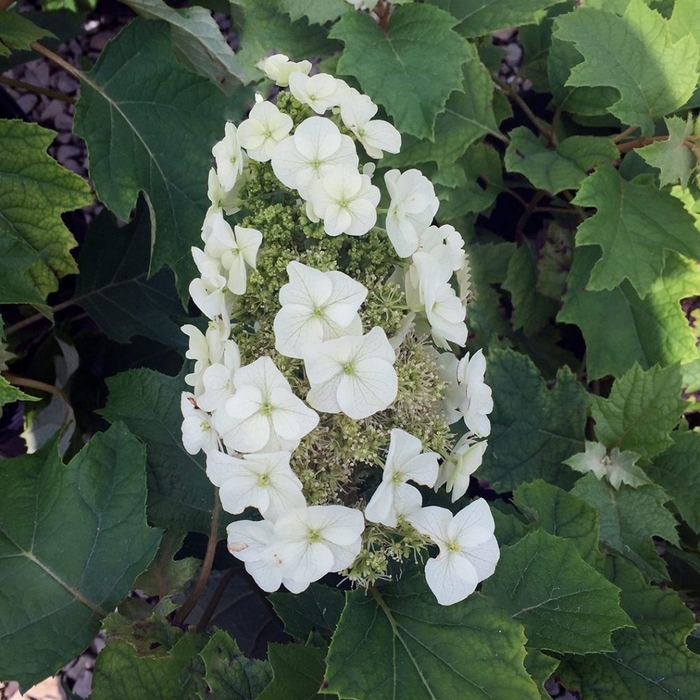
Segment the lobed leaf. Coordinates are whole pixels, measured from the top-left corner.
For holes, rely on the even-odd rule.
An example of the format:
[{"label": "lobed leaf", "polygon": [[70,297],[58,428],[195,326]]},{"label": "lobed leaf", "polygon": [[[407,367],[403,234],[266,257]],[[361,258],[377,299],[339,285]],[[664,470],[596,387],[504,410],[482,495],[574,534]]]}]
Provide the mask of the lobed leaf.
[{"label": "lobed leaf", "polygon": [[686,120],[673,116],[665,119],[666,126],[668,131],[668,139],[652,143],[636,151],[650,166],[660,169],[659,180],[661,186],[680,183],[683,188],[687,188],[689,179],[696,166],[696,160],[686,141],[692,134],[694,125],[692,115],[688,115]]},{"label": "lobed leaf", "polygon": [[65,275],[77,272],[77,266],[69,251],[78,244],[61,219],[61,213],[91,204],[92,198],[88,184],[80,177],[58,165],[46,152],[56,133],[35,124],[3,119],[0,123],[0,251],[3,261],[0,266],[3,271],[0,287],[0,303],[41,303],[47,295],[58,288],[58,280]]},{"label": "lobed leaf", "polygon": [[627,280],[611,291],[590,291],[586,286],[593,266],[600,256],[595,247],[583,247],[576,250],[572,267],[567,280],[568,286],[562,309],[557,316],[557,320],[578,325],[586,342],[586,367],[589,381],[606,375],[621,376],[637,362],[644,370],[656,364],[663,366],[678,363],[685,364],[698,358],[696,339],[679,302],[700,292],[700,267],[692,261],[677,255],[667,255],[662,275],[654,281],[645,298],[641,299]]},{"label": "lobed leaf", "polygon": [[537,22],[538,15],[541,11],[565,1],[566,0],[429,0],[434,4],[439,6],[451,13],[459,22],[458,31],[466,37],[479,37],[498,30]]},{"label": "lobed leaf", "polygon": [[573,43],[585,60],[572,68],[566,85],[590,87],[609,86],[619,91],[619,99],[608,107],[608,111],[626,125],[639,125],[645,134],[652,133],[654,120],[678,109],[691,97],[700,77],[700,45],[689,35],[673,41],[668,21],[641,0],[630,0],[623,16],[601,9],[583,7],[556,18],[554,35],[561,40]]},{"label": "lobed leaf", "polygon": [[22,400],[33,401],[38,401],[41,400],[37,397],[27,394],[11,384],[9,382],[5,377],[0,375],[0,408],[6,404]]},{"label": "lobed leaf", "polygon": [[187,287],[196,270],[189,249],[199,241],[199,233],[208,204],[206,185],[212,145],[223,136],[224,120],[234,112],[234,104],[208,81],[185,70],[174,57],[168,24],[135,19],[102,52],[94,69],[84,75],[81,98],[76,106],[74,131],[86,140],[91,166],[90,171],[99,199],[122,220],[128,221],[140,192],[145,192],[152,217],[152,253],[150,269],[153,274],[166,264],[175,272],[181,297],[188,298]]},{"label": "lobed leaf", "polygon": [[636,364],[629,371],[615,381],[609,396],[605,398],[598,396],[592,397],[592,415],[595,422],[596,437],[609,448],[616,447],[622,450],[628,450],[646,458],[651,458],[674,443],[669,433],[677,426],[686,403],[680,397],[682,378],[678,366],[661,367],[655,366],[646,371]]},{"label": "lobed leaf", "polygon": [[321,692],[326,665],[324,659],[326,650],[310,646],[304,646],[296,644],[268,644],[268,650],[269,660],[272,667],[272,680],[256,700],[313,700],[326,698],[330,700],[333,696]]},{"label": "lobed leaf", "polygon": [[328,36],[341,40],[346,46],[338,62],[338,73],[355,76],[365,93],[385,108],[398,130],[422,138],[434,138],[436,116],[445,109],[445,103],[452,92],[461,89],[463,79],[461,66],[467,61],[474,58],[474,52],[469,50],[466,43],[453,29],[456,22],[448,13],[429,5],[411,4],[395,8],[385,31],[366,13],[346,13],[335,25]]},{"label": "lobed leaf", "polygon": [[653,535],[662,537],[675,544],[679,543],[675,518],[663,505],[670,498],[657,486],[642,486],[633,488],[624,484],[617,489],[589,474],[577,481],[572,493],[597,509],[600,517],[600,538],[611,550],[633,562],[649,580],[668,580],[666,565],[656,552],[652,539]]},{"label": "lobed leaf", "polygon": [[8,10],[0,13],[0,57],[9,56],[12,50],[29,50],[32,42],[36,41],[44,37],[56,37],[53,33],[43,28],[38,26],[25,17],[16,12]]},{"label": "lobed leaf", "polygon": [[282,593],[274,593],[268,597],[278,615],[282,619],[286,633],[295,638],[305,641],[314,630],[325,636],[331,636],[336,627],[344,605],[344,596],[341,591],[324,585],[314,583],[305,591],[300,594]]},{"label": "lobed leaf", "polygon": [[345,609],[331,644],[328,656],[327,688],[342,698],[361,700],[390,700],[404,698],[433,700],[440,697],[468,700],[509,700],[515,696],[523,700],[539,700],[538,687],[523,667],[525,638],[520,624],[510,618],[496,605],[478,593],[461,602],[447,607],[440,606],[427,588],[423,576],[413,575],[368,594],[363,591],[352,591],[347,596]]},{"label": "lobed leaf", "polygon": [[516,619],[523,623],[530,647],[562,653],[584,654],[615,649],[611,642],[611,632],[621,627],[631,626],[629,618],[619,605],[619,590],[592,566],[583,561],[574,543],[552,535],[543,530],[535,530],[512,546],[502,548],[496,576],[486,581],[483,588],[484,595],[495,600]]},{"label": "lobed leaf", "polygon": [[580,206],[597,208],[597,213],[579,225],[576,240],[577,246],[598,245],[603,253],[594,266],[586,288],[593,291],[612,290],[628,279],[641,299],[645,297],[663,270],[666,251],[674,251],[696,260],[700,259],[700,239],[692,218],[678,199],[650,184],[639,184],[625,181],[610,164],[600,167],[584,181],[573,203]]},{"label": "lobed leaf", "polygon": [[203,454],[189,455],[182,444],[180,398],[185,386],[181,377],[170,377],[148,369],[135,369],[107,379],[109,394],[107,405],[99,412],[110,422],[123,421],[148,447],[148,512],[150,522],[165,528],[172,528],[181,532],[192,531],[209,533],[215,490],[205,473],[205,460]]},{"label": "lobed leaf", "polygon": [[493,350],[488,356],[486,381],[493,390],[494,409],[491,415],[492,431],[479,475],[498,491],[512,490],[522,483],[538,478],[565,487],[570,487],[575,477],[562,461],[583,448],[584,430],[588,409],[588,397],[582,386],[567,368],[560,369],[555,386],[548,390],[544,380],[531,359],[511,350]]},{"label": "lobed leaf", "polygon": [[694,625],[693,615],[683,604],[675,591],[668,589],[663,590],[646,584],[639,572],[623,560],[609,559],[607,575],[621,590],[621,604],[635,624],[635,629],[620,629],[613,633],[614,652],[584,657],[567,657],[557,673],[568,688],[578,689],[586,700],[608,700],[612,697],[644,698],[644,700],[693,700],[700,695],[700,656],[691,652],[686,645],[686,639]]},{"label": "lobed leaf", "polygon": [[62,665],[85,649],[99,630],[101,620],[129,591],[137,575],[145,569],[157,550],[161,532],[147,526],[145,515],[145,449],[123,424],[115,424],[107,432],[98,434],[65,466],[60,459],[56,442],[49,443],[36,453],[4,461],[1,468],[3,488],[10,496],[0,501],[0,557],[3,573],[3,583],[0,593],[0,677],[17,679],[23,685],[31,685],[52,674]]},{"label": "lobed leaf", "polygon": [[343,14],[352,10],[352,5],[345,0],[279,0],[280,7],[282,11],[288,14],[292,21],[296,21],[305,18],[312,24],[324,24],[330,21],[336,20]]}]

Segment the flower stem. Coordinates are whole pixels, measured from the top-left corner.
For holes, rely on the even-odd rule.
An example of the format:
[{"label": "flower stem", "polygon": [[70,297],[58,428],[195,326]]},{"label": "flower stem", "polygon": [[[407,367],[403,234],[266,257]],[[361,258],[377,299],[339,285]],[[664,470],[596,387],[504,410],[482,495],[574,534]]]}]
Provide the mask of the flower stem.
[{"label": "flower stem", "polygon": [[204,612],[196,627],[196,632],[203,632],[213,616],[220,601],[228,585],[233,577],[239,570],[235,567],[231,567],[221,579]]},{"label": "flower stem", "polygon": [[511,83],[509,83],[499,77],[494,75],[492,79],[503,91],[506,95],[516,103],[542,135],[546,137],[549,143],[554,143],[552,132],[542,125],[542,121],[537,117]]},{"label": "flower stem", "polygon": [[176,622],[183,623],[192,611],[200,597],[205,587],[212,569],[218,538],[217,538],[220,514],[221,512],[221,504],[217,490],[215,493],[215,500],[212,515],[212,519],[207,548],[198,579],[187,599],[174,617]]}]

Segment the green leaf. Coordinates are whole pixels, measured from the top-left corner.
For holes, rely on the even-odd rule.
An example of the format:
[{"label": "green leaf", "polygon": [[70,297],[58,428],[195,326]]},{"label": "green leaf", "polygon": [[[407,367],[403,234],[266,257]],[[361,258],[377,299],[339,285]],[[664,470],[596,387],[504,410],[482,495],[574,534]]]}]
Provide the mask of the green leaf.
[{"label": "green leaf", "polygon": [[[0,284],[0,303],[39,302],[58,288],[58,278],[78,271],[70,252],[77,242],[61,220],[62,213],[88,205],[92,202],[89,186],[82,178],[58,165],[46,152],[56,134],[35,124],[14,120],[0,120],[0,248],[0,252],[14,256],[2,264],[4,280]],[[15,254],[19,256],[15,270]]]},{"label": "green leaf", "polygon": [[689,114],[686,120],[673,116],[665,119],[668,135],[668,140],[654,142],[636,151],[647,163],[660,170],[659,181],[661,186],[680,183],[682,187],[687,188],[689,178],[696,165],[696,159],[685,141],[693,132],[693,117]]},{"label": "green leaf", "polygon": [[181,378],[167,376],[148,369],[135,369],[107,379],[109,394],[107,406],[99,412],[110,422],[123,421],[148,447],[148,515],[151,522],[162,527],[179,531],[209,532],[215,489],[205,474],[205,461],[203,453],[193,456],[185,451],[181,437],[182,416],[180,410],[180,397],[186,386]]},{"label": "green leaf", "polygon": [[174,52],[180,62],[191,71],[206,78],[229,96],[241,83],[245,76],[238,64],[233,51],[222,35],[219,27],[209,11],[202,7],[194,7],[179,9],[173,9],[160,0],[123,0],[127,5],[139,15],[147,19],[163,20],[170,25]]},{"label": "green leaf", "polygon": [[538,479],[531,483],[524,483],[516,489],[513,495],[514,502],[518,508],[533,516],[536,525],[550,534],[570,540],[577,548],[584,561],[592,566],[596,566],[600,558],[598,546],[599,534],[599,518],[596,509],[576,496],[542,480]]},{"label": "green leaf", "polygon": [[281,644],[269,643],[268,648],[268,656],[272,669],[273,678],[271,682],[258,697],[257,700],[312,700],[332,697],[324,693],[319,692],[324,682],[324,676],[326,668],[325,659],[325,650],[310,646],[304,646],[296,644]]},{"label": "green leaf", "polygon": [[556,320],[579,325],[586,342],[586,360],[588,381],[607,375],[620,376],[636,363],[645,369],[655,364],[665,366],[676,363],[684,364],[698,358],[695,336],[678,301],[700,293],[700,267],[692,261],[677,255],[667,255],[663,273],[652,285],[646,297],[641,300],[627,281],[612,291],[588,291],[586,286],[592,267],[600,256],[594,246],[576,249],[573,265],[568,278],[568,288],[563,307]]},{"label": "green leaf", "polygon": [[615,447],[608,451],[602,443],[586,441],[584,453],[578,453],[564,461],[573,469],[583,474],[592,473],[599,479],[606,478],[614,488],[619,488],[622,482],[634,487],[650,483],[645,473],[636,463],[641,456],[633,452],[621,451]]},{"label": "green leaf", "polygon": [[605,577],[584,561],[573,543],[551,535],[543,530],[536,530],[512,546],[502,548],[496,576],[484,582],[483,593],[493,598],[516,619],[523,623],[530,647],[562,653],[584,654],[613,649],[610,639],[613,630],[629,625],[629,618],[619,606],[619,591]]},{"label": "green leaf", "polygon": [[655,366],[646,371],[636,364],[615,382],[608,398],[597,396],[592,397],[592,415],[595,421],[595,432],[598,440],[609,448],[614,447],[633,452],[650,459],[674,443],[669,434],[677,425],[687,403],[680,398],[682,379],[678,366],[661,367]]},{"label": "green leaf", "polygon": [[560,667],[558,674],[567,688],[578,689],[586,700],[609,700],[613,698],[631,698],[649,700],[696,700],[700,695],[700,656],[691,652],[686,645],[686,640],[694,625],[693,614],[683,604],[675,591],[669,589],[663,590],[647,585],[640,574],[625,561],[611,560],[609,577],[621,590],[622,605],[634,622],[636,628],[618,630],[613,634],[614,652],[584,657],[568,657]]},{"label": "green leaf", "polygon": [[80,274],[77,285],[75,302],[85,309],[108,337],[120,343],[127,343],[135,336],[139,335],[153,339],[169,347],[186,347],[186,338],[172,317],[183,313],[171,273],[163,269],[149,280],[148,276],[151,248],[151,224],[147,206],[142,199],[138,204],[134,218],[127,226],[120,227],[108,212],[103,212],[91,222],[79,258]]},{"label": "green leaf", "polygon": [[436,194],[441,201],[440,208],[436,216],[440,223],[452,221],[467,214],[482,212],[492,206],[502,189],[502,168],[500,156],[496,150],[486,143],[481,142],[471,145],[462,157],[451,167],[442,167],[433,178]]},{"label": "green leaf", "polygon": [[575,479],[569,469],[562,465],[562,461],[583,448],[584,430],[588,410],[588,398],[586,392],[567,367],[559,371],[555,385],[550,390],[531,359],[514,351],[494,349],[488,356],[486,381],[493,390],[494,409],[491,415],[492,431],[479,475],[498,491],[512,490],[523,482],[537,478],[569,488]]},{"label": "green leaf", "polygon": [[585,501],[598,510],[600,518],[600,540],[617,554],[631,560],[650,580],[668,580],[666,566],[655,550],[651,536],[663,537],[674,544],[678,543],[675,518],[662,504],[670,499],[658,486],[642,486],[633,488],[623,484],[618,491],[610,485],[595,478],[591,473],[577,481],[572,493]]},{"label": "green leaf", "polygon": [[122,220],[128,221],[140,191],[145,192],[152,216],[152,274],[166,264],[175,271],[181,296],[187,298],[187,286],[196,273],[189,248],[200,242],[199,233],[208,204],[206,185],[212,144],[223,136],[225,118],[230,115],[232,102],[208,81],[187,71],[177,62],[173,54],[168,24],[136,19],[131,22],[102,52],[94,69],[84,76],[73,128],[86,141],[91,165],[90,173],[100,200]]},{"label": "green leaf", "polygon": [[278,616],[283,620],[285,632],[291,636],[304,641],[308,638],[312,631],[316,631],[325,636],[330,636],[336,627],[344,605],[344,596],[341,591],[319,584],[313,584],[301,594],[279,593],[270,594],[269,598]]},{"label": "green leaf", "polygon": [[346,13],[333,27],[329,36],[343,41],[345,49],[338,63],[339,73],[356,77],[365,93],[384,107],[400,131],[422,138],[434,138],[436,116],[444,110],[449,95],[462,87],[463,78],[461,65],[476,56],[466,43],[452,28],[456,22],[448,13],[428,5],[411,4],[395,8],[385,31],[366,13]]},{"label": "green leaf", "polygon": [[174,558],[182,546],[184,535],[169,529],[164,535],[157,553],[149,566],[136,580],[134,587],[142,591],[149,596],[156,596],[162,599],[182,592],[186,584],[193,576],[202,563],[194,557],[189,557],[176,560]]},{"label": "green leaf", "polygon": [[452,14],[459,21],[458,32],[467,37],[479,37],[501,29],[537,22],[540,12],[565,0],[430,0],[432,4],[438,5]]},{"label": "green leaf", "polygon": [[478,593],[452,606],[440,606],[428,589],[422,576],[413,575],[368,594],[360,590],[348,593],[345,609],[329,650],[327,675],[328,689],[343,698],[370,700],[457,698],[461,700],[538,700],[538,687],[523,668],[525,638],[521,625],[507,616],[501,609]]},{"label": "green leaf", "polygon": [[34,401],[40,401],[39,397],[29,395],[9,383],[5,377],[0,375],[0,408],[6,404],[21,400]]},{"label": "green leaf", "polygon": [[243,26],[239,28],[238,35],[241,46],[235,57],[244,72],[243,82],[248,83],[262,79],[264,75],[255,65],[275,50],[288,56],[293,60],[307,59],[314,56],[325,56],[335,53],[339,47],[337,43],[329,40],[327,31],[319,26],[310,26],[304,19],[290,23],[289,16],[285,14],[285,0],[232,0],[232,4],[243,8],[244,19]]},{"label": "green leaf", "polygon": [[472,275],[472,286],[474,293],[474,299],[469,305],[469,313],[470,331],[475,333],[482,346],[486,345],[488,340],[499,335],[508,335],[511,330],[509,322],[505,319],[504,310],[500,302],[500,296],[493,285],[501,284],[507,273],[508,262],[515,249],[515,244],[511,242],[500,242],[495,244],[475,244],[467,246]]},{"label": "green leaf", "polygon": [[472,44],[467,42],[465,46],[468,58],[463,67],[463,83],[459,90],[451,94],[443,111],[436,117],[434,137],[430,139],[404,136],[400,154],[386,156],[381,163],[393,167],[401,167],[434,161],[440,169],[448,167],[456,162],[467,150],[469,146],[487,134],[499,134],[493,110],[493,98],[494,86],[490,73],[481,62],[477,50]]},{"label": "green leaf", "polygon": [[607,11],[593,8],[580,8],[556,19],[554,35],[560,40],[573,42],[584,61],[573,67],[566,85],[591,87],[609,86],[619,91],[619,100],[610,105],[608,111],[626,124],[640,126],[645,134],[652,133],[654,120],[678,109],[690,98],[697,84],[700,47],[690,35],[673,42],[668,22],[641,0],[631,0],[623,17]]},{"label": "green leaf", "polygon": [[590,136],[573,136],[563,140],[555,149],[547,148],[544,140],[525,127],[518,127],[508,133],[511,140],[505,155],[505,167],[512,172],[517,172],[527,177],[535,187],[555,194],[566,189],[578,189],[590,169],[605,163],[611,163],[619,158],[618,150],[611,140],[607,138]]},{"label": "green leaf", "polygon": [[244,657],[235,641],[225,631],[217,629],[200,653],[205,666],[204,680],[209,688],[209,693],[199,693],[197,697],[202,699],[237,700],[256,700],[263,689],[270,683],[272,676],[269,663]]},{"label": "green leaf", "polygon": [[116,641],[127,643],[134,651],[138,657],[146,657],[159,658],[165,657],[172,648],[183,635],[183,630],[171,624],[170,620],[166,618],[162,612],[159,614],[160,603],[154,607],[143,601],[137,602],[144,603],[145,616],[134,618],[121,613],[125,608],[132,613],[131,604],[137,601],[130,597],[121,603],[117,611],[110,613],[102,622],[102,630],[109,645]]},{"label": "green leaf", "polygon": [[29,50],[32,42],[44,37],[56,37],[53,33],[36,25],[21,15],[13,11],[7,10],[0,14],[0,57],[9,56],[12,50],[21,49]]},{"label": "green leaf", "polygon": [[672,434],[674,444],[654,459],[645,469],[650,478],[662,486],[672,499],[681,515],[695,532],[700,532],[700,433],[688,432],[676,432]]},{"label": "green leaf", "polygon": [[558,308],[558,303],[552,299],[541,295],[537,289],[537,270],[535,257],[529,245],[525,244],[516,248],[509,262],[507,275],[501,286],[510,292],[513,306],[512,324],[515,330],[522,329],[526,335],[534,335],[546,325],[548,321],[555,316]]},{"label": "green leaf", "polygon": [[559,664],[558,660],[538,650],[532,649],[526,649],[527,653],[524,664],[526,669],[530,675],[537,683],[540,696],[542,700],[551,700],[551,696],[545,689],[544,684],[553,674]]},{"label": "green leaf", "polygon": [[201,697],[198,693],[203,691],[203,663],[198,653],[202,648],[205,638],[201,635],[186,634],[177,642],[168,655],[157,657],[139,657],[131,646],[121,641],[116,641],[109,644],[100,653],[95,664],[91,696],[91,700],[121,700],[134,696],[134,689],[138,689],[138,697],[150,700],[169,700]]},{"label": "green leaf", "polygon": [[538,270],[536,288],[543,295],[560,302],[566,288],[566,279],[572,263],[573,255],[574,231],[554,220],[546,221],[543,238],[538,252],[537,265]]},{"label": "green leaf", "polygon": [[666,191],[659,191],[653,184],[637,184],[625,181],[611,165],[600,167],[584,181],[573,203],[580,206],[597,208],[597,213],[579,225],[576,240],[577,246],[598,245],[603,253],[593,268],[587,288],[593,291],[612,290],[625,279],[629,280],[640,297],[644,298],[663,271],[665,252],[671,250],[694,259],[700,259],[700,239],[692,218],[679,200]]},{"label": "green leaf", "polygon": [[696,42],[700,45],[700,15],[697,11],[697,7],[694,0],[675,0],[673,8],[673,12],[669,21],[669,29],[674,39],[678,39],[690,34],[694,37]]},{"label": "green leaf", "polygon": [[0,503],[0,558],[3,562],[3,584],[0,590],[0,677],[17,679],[22,685],[31,685],[52,674],[63,664],[86,648],[99,630],[101,620],[129,591],[137,575],[144,570],[156,552],[162,533],[147,526],[145,516],[146,485],[144,471],[145,449],[123,425],[117,423],[105,433],[98,433],[66,466],[61,462],[55,441],[34,454],[5,460],[1,466],[4,497]]},{"label": "green leaf", "polygon": [[279,4],[282,11],[289,15],[292,21],[296,21],[306,17],[311,24],[323,24],[337,19],[344,13],[352,10],[352,6],[345,0],[279,0]]}]

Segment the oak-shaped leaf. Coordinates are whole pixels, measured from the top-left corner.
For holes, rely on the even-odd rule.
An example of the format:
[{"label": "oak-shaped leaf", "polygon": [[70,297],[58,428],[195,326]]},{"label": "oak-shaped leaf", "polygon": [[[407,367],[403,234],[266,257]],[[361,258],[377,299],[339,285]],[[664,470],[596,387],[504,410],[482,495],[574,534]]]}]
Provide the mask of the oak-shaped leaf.
[{"label": "oak-shaped leaf", "polygon": [[540,697],[537,685],[523,667],[525,637],[520,623],[512,619],[492,601],[477,593],[454,605],[441,607],[427,587],[423,576],[413,574],[380,589],[351,591],[347,596],[346,605],[329,650],[326,677],[328,690],[344,698],[359,700],[392,700],[397,697],[415,700],[433,700],[440,697],[468,700],[509,700],[515,696],[523,700],[536,700]]},{"label": "oak-shaped leaf", "polygon": [[621,376],[637,362],[644,370],[656,364],[663,366],[677,363],[685,364],[699,358],[695,335],[682,309],[680,300],[700,294],[700,266],[691,260],[675,254],[667,254],[663,274],[653,282],[647,295],[642,300],[629,282],[625,281],[618,287],[612,290],[593,291],[587,288],[590,272],[600,255],[595,246],[576,248],[572,267],[567,279],[568,286],[562,309],[557,316],[557,320],[578,325],[586,342],[586,368],[589,381],[606,375]]},{"label": "oak-shaped leaf", "polygon": [[205,473],[205,461],[203,453],[189,455],[182,444],[180,398],[186,386],[181,378],[167,376],[148,369],[135,369],[107,379],[109,394],[107,404],[100,413],[111,422],[123,421],[148,447],[147,471],[148,479],[148,513],[150,521],[162,527],[179,531],[209,532],[214,501],[214,488]]},{"label": "oak-shaped leaf", "polygon": [[616,630],[612,638],[615,650],[598,655],[568,656],[559,668],[557,674],[568,688],[578,690],[586,700],[609,700],[614,697],[650,700],[694,700],[700,696],[700,657],[688,649],[686,640],[694,625],[693,615],[672,588],[662,589],[648,585],[633,566],[621,559],[609,558],[605,571],[609,579],[621,589],[621,605],[635,623],[635,628]]},{"label": "oak-shaped leaf", "polygon": [[435,121],[438,114],[444,110],[446,101],[452,92],[461,89],[463,79],[462,65],[470,59],[470,53],[463,38],[453,31],[456,21],[450,14],[430,5],[411,4],[396,7],[384,31],[367,13],[348,13],[342,16],[330,32],[330,37],[341,40],[346,46],[338,62],[338,72],[342,75],[352,75],[357,79],[363,91],[385,108],[399,131],[423,138],[432,138],[435,132]]},{"label": "oak-shaped leaf", "polygon": [[152,216],[152,242],[151,275],[167,264],[175,272],[181,297],[187,298],[187,286],[196,273],[189,249],[200,241],[199,234],[207,207],[206,185],[213,144],[223,137],[225,120],[236,113],[234,101],[225,97],[209,80],[195,75],[179,64],[173,51],[169,25],[136,18],[102,52],[94,68],[83,76],[80,101],[76,105],[74,131],[86,141],[90,162],[90,171],[99,199],[122,220],[128,221],[141,191],[146,194]]},{"label": "oak-shaped leaf", "polygon": [[680,108],[692,95],[700,76],[700,46],[691,34],[675,40],[672,36],[669,22],[642,0],[630,0],[623,17],[605,9],[584,7],[556,18],[554,36],[560,40],[573,43],[584,60],[572,68],[566,85],[589,87],[608,86],[618,91],[620,98],[608,107],[608,111],[625,124],[640,126],[645,134],[651,134],[655,120]]},{"label": "oak-shaped leaf", "polygon": [[538,529],[512,546],[502,548],[496,575],[486,581],[483,588],[484,595],[495,600],[524,626],[529,647],[561,653],[584,654],[614,649],[610,639],[613,630],[631,625],[629,618],[619,605],[619,590],[592,566],[583,561],[574,543]]},{"label": "oak-shaped leaf", "polygon": [[0,507],[0,557],[2,561],[3,583],[0,593],[0,677],[17,679],[22,685],[30,685],[54,673],[58,668],[87,647],[100,628],[100,621],[129,591],[136,577],[145,569],[157,550],[162,532],[147,526],[145,514],[146,485],[145,474],[145,447],[119,422],[104,433],[99,433],[65,466],[60,459],[56,441],[49,443],[36,453],[4,461],[0,469],[4,494]]},{"label": "oak-shaped leaf", "polygon": [[649,580],[667,580],[668,576],[665,563],[657,554],[652,538],[656,536],[664,538],[674,544],[678,544],[677,521],[664,504],[670,497],[657,485],[644,485],[634,488],[624,484],[617,489],[589,474],[577,481],[572,493],[598,510],[600,521],[600,538],[609,550],[633,562]]},{"label": "oak-shaped leaf", "polygon": [[479,478],[488,481],[493,488],[499,491],[509,491],[524,482],[539,478],[566,488],[570,487],[575,479],[570,469],[562,464],[563,460],[583,449],[584,430],[588,409],[588,397],[580,383],[566,367],[560,370],[555,385],[548,389],[544,379],[530,358],[511,350],[497,349],[488,355],[486,380],[493,391],[494,409],[491,415],[492,430],[487,451],[478,473]]},{"label": "oak-shaped leaf", "polygon": [[640,184],[625,181],[611,165],[603,165],[583,181],[573,203],[585,207],[595,207],[598,212],[579,225],[576,237],[577,246],[598,245],[603,253],[592,269],[587,289],[594,291],[615,289],[627,278],[643,300],[663,271],[666,251],[674,251],[695,260],[700,260],[700,238],[692,217],[677,198],[651,184]]},{"label": "oak-shaped leaf", "polygon": [[70,252],[78,244],[61,219],[63,213],[89,204],[92,200],[89,186],[82,178],[58,165],[46,152],[56,134],[35,124],[3,119],[0,123],[0,260],[0,303],[41,303],[50,292],[57,291],[59,278],[77,272],[78,268]]}]

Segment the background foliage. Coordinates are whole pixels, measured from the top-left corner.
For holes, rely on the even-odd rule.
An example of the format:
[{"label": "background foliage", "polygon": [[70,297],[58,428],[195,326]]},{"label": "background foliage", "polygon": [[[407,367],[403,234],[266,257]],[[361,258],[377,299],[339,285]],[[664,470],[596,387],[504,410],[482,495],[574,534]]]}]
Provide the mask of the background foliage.
[{"label": "background foliage", "polygon": [[[443,0],[379,2],[372,15],[341,0],[208,0],[200,6],[172,7],[159,0],[124,0],[135,16],[91,66],[75,69],[47,48],[66,16],[48,10],[85,11],[71,0],[46,0],[43,14],[0,8],[0,62],[46,56],[81,81],[73,129],[87,143],[90,183],[60,167],[46,152],[54,133],[35,124],[0,118],[0,358],[4,425],[23,420],[30,453],[4,459],[0,467],[0,677],[32,685],[78,654],[102,627],[109,639],[95,666],[94,698],[403,698],[546,699],[544,681],[553,676],[588,700],[700,697],[700,642],[693,612],[700,609],[700,422],[697,418],[700,364],[696,323],[700,262],[700,16],[696,0]],[[189,248],[199,241],[211,147],[222,136],[225,119],[241,120],[256,91],[270,90],[256,64],[275,49],[295,59],[312,58],[369,94],[404,135],[402,152],[379,161],[379,169],[419,167],[431,177],[442,203],[439,215],[463,233],[471,259],[474,302],[470,305],[468,349],[485,347],[495,404],[489,449],[466,497],[486,496],[495,512],[502,561],[480,592],[449,608],[438,607],[417,570],[367,592],[327,578],[297,597],[284,592],[265,597],[226,552],[214,550],[224,524],[200,456],[188,456],[181,444],[179,403],[186,341],[178,328],[189,316],[187,285],[194,272]],[[592,441],[633,456],[639,485],[614,486],[568,466]],[[500,69],[503,52],[493,33],[516,26],[524,57],[515,77]],[[79,242],[65,223],[65,213],[97,201],[102,209]],[[230,15],[239,46],[234,53],[212,18],[211,10]],[[203,558],[201,584],[187,583]]]}]

